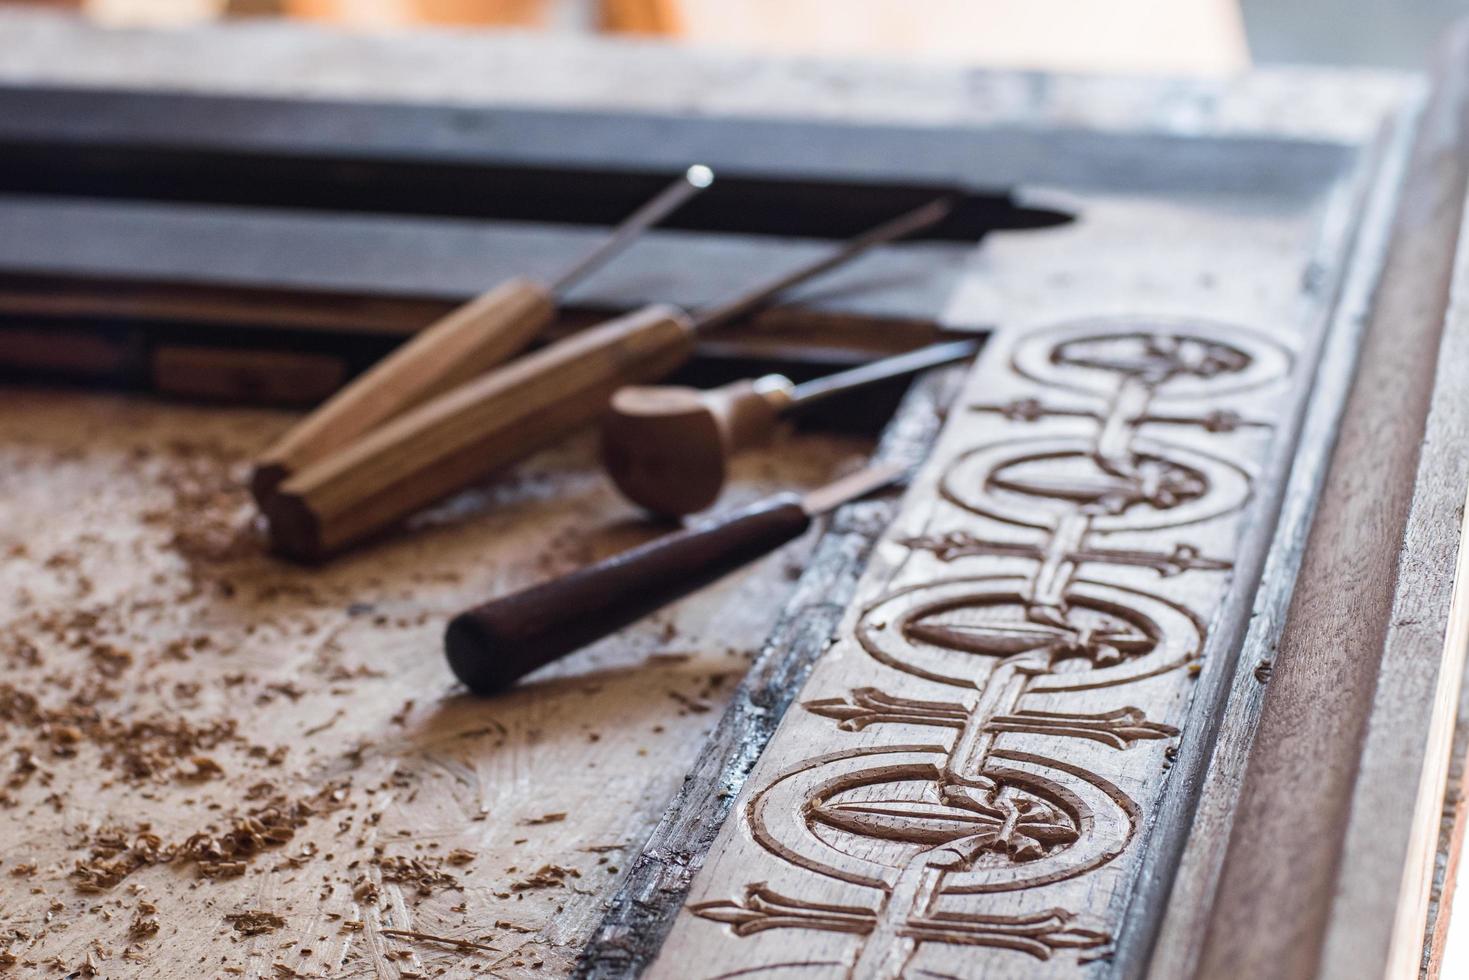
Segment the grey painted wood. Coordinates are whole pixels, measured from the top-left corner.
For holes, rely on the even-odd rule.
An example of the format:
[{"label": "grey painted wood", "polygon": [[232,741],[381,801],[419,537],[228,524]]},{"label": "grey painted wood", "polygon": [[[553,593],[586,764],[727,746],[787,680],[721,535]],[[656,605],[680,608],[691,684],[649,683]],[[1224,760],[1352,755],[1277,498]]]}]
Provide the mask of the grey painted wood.
[{"label": "grey painted wood", "polygon": [[396,102],[417,106],[485,106],[691,113],[713,117],[894,122],[908,127],[929,125],[1066,124],[1092,130],[1261,135],[1352,144],[1369,139],[1378,119],[1396,103],[1407,76],[1388,72],[1263,70],[1226,79],[1161,81],[1155,78],[1070,76],[862,59],[779,58],[729,51],[690,49],[649,41],[546,37],[483,30],[423,31],[370,34],[292,23],[249,21],[165,31],[118,31],[54,13],[11,7],[0,12],[0,30],[7,44],[0,79],[32,85],[117,87],[255,97]]},{"label": "grey painted wood", "polygon": [[[1315,252],[1290,258],[1278,256],[1265,263],[1278,271],[1299,260],[1308,275],[1294,282],[1291,301],[1262,315],[1278,333],[1300,333],[1300,371],[1291,394],[1293,407],[1280,415],[1277,436],[1258,476],[1244,547],[1235,558],[1237,584],[1226,607],[1207,616],[1212,628],[1185,733],[1161,795],[1147,798],[1147,818],[1136,837],[1145,853],[1144,863],[1120,869],[1130,885],[1119,889],[1110,881],[1096,891],[1114,896],[1111,907],[1100,907],[1082,879],[1069,889],[1051,890],[1036,902],[1068,901],[1067,908],[1112,922],[1126,922],[1114,962],[1079,962],[1059,956],[1036,975],[1120,975],[1144,969],[1158,918],[1162,913],[1177,851],[1169,851],[1187,837],[1198,786],[1198,760],[1205,760],[1219,726],[1213,713],[1235,677],[1236,652],[1245,630],[1267,547],[1287,548],[1300,537],[1310,514],[1309,500],[1292,500],[1285,527],[1275,536],[1275,520],[1286,476],[1296,458],[1298,432],[1323,341],[1334,354],[1325,373],[1332,383],[1317,388],[1323,400],[1307,429],[1312,439],[1307,455],[1316,462],[1303,468],[1296,490],[1310,497],[1318,477],[1305,472],[1325,459],[1355,348],[1354,336],[1379,257],[1369,241],[1346,276],[1343,263],[1362,221],[1385,222],[1391,207],[1392,167],[1381,184],[1375,181],[1376,162],[1364,160],[1354,179],[1341,186],[1332,206],[1309,212]],[[1093,274],[1071,295],[1055,285],[1066,277],[1047,271],[1046,260],[1060,262],[1055,242],[1043,260],[1015,238],[994,242],[978,256],[987,276],[966,281],[972,294],[1013,289],[1042,310],[1026,309],[1020,318],[1031,324],[1053,306],[1080,315],[1097,308],[1125,311],[1158,303],[1161,297],[1144,285],[1118,281],[1111,289],[1100,287],[1103,245],[1077,258]],[[657,931],[639,941],[622,925],[616,947],[605,954],[599,945],[588,953],[600,976],[635,972],[651,953],[646,944],[658,941]],[[643,911],[660,922],[690,875],[681,874],[671,888],[644,890],[634,896]],[[1050,289],[1026,290],[1006,278],[1015,274],[1012,251],[1033,261],[1036,280],[1049,283]],[[1027,976],[1027,967],[975,952],[968,967]],[[1238,256],[1238,264],[1227,265],[1216,249],[1210,258],[1232,280],[1245,280],[1253,260]],[[956,418],[949,436],[961,440],[980,438],[978,421]],[[723,881],[699,891],[700,901],[737,894],[739,882]],[[1176,216],[1166,215],[1171,204],[1159,203],[1153,232],[1162,238]],[[682,854],[685,842],[658,838],[647,852]],[[904,520],[912,527],[935,504],[918,498]],[[1272,575],[1280,572],[1282,596],[1289,593],[1288,566],[1274,557]],[[716,966],[705,963],[706,970],[731,969],[743,965],[726,950]],[[1182,310],[1192,301],[1185,287],[1167,301]],[[711,829],[701,820],[694,852],[707,845]],[[811,943],[830,955],[838,949],[836,941],[817,939]],[[678,948],[681,960],[697,943],[690,932]],[[1206,238],[1208,221],[1195,216],[1194,234]],[[762,879],[770,870],[762,866],[750,869],[751,881]],[[1231,307],[1215,301],[1210,310],[1218,316]],[[801,901],[820,902],[819,893],[806,892]],[[678,970],[678,961],[661,964],[665,973]],[[1093,215],[1107,212],[1106,206],[1093,202]],[[804,952],[803,942],[793,941],[788,948]],[[1390,142],[1388,156],[1405,147]],[[1185,278],[1174,268],[1168,282]],[[1371,190],[1374,207],[1363,208]],[[1147,263],[1139,255],[1131,269]],[[989,380],[999,385],[992,364]],[[788,739],[784,759],[793,755]]]}]

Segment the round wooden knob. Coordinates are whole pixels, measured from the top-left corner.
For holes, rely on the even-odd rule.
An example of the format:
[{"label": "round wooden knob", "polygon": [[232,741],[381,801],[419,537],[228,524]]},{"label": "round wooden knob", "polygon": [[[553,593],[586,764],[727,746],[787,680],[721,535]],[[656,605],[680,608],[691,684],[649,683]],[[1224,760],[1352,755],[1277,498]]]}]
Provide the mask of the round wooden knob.
[{"label": "round wooden knob", "polygon": [[602,455],[608,472],[624,496],[655,514],[680,517],[708,508],[718,499],[726,479],[729,458],[738,451],[768,441],[783,410],[790,405],[793,387],[789,379],[773,374],[753,381],[742,381],[708,391],[678,386],[630,386],[616,392],[602,431]]}]

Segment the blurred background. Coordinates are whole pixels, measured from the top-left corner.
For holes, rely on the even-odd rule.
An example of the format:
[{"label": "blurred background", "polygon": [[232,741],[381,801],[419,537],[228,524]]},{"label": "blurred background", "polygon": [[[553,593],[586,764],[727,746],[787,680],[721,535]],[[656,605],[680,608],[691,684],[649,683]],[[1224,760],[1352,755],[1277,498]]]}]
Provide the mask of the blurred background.
[{"label": "blurred background", "polygon": [[277,17],[324,22],[361,30],[388,31],[419,25],[467,25],[553,32],[630,33],[662,37],[677,42],[786,53],[851,55],[957,61],[1005,67],[1179,75],[1229,74],[1252,64],[1296,63],[1416,68],[1448,21],[1469,12],[1469,0],[0,0],[74,9],[103,22],[127,26],[182,24],[228,18]]}]

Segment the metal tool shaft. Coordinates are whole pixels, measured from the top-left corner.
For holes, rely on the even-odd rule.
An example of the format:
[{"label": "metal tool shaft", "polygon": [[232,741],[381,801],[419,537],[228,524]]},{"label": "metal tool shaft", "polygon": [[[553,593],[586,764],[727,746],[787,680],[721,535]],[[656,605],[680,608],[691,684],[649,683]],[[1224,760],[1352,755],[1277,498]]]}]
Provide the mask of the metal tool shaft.
[{"label": "metal tool shaft", "polygon": [[641,234],[680,207],[689,199],[714,183],[714,172],[706,165],[694,164],[656,196],[644,204],[625,219],[593,249],[551,284],[552,291],[559,295],[596,270],[629,245]]},{"label": "metal tool shaft", "polygon": [[837,394],[867,385],[973,357],[983,347],[980,340],[961,340],[948,343],[932,345],[904,354],[882,359],[850,370],[815,379],[795,386],[790,395],[791,408],[808,405]]},{"label": "metal tool shaft", "polygon": [[695,329],[701,332],[721,326],[755,309],[784,292],[856,257],[876,246],[902,238],[939,222],[949,214],[953,207],[953,198],[942,197],[911,211],[850,240],[829,254],[814,262],[784,274],[764,284],[699,313],[693,319]]}]

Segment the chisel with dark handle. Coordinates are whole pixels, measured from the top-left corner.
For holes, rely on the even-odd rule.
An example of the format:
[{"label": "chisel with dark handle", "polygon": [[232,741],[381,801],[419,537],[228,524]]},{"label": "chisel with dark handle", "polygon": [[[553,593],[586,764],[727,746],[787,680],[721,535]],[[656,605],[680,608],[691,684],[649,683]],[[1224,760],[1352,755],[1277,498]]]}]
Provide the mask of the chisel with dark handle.
[{"label": "chisel with dark handle", "polygon": [[445,649],[451,669],[474,693],[489,694],[508,688],[523,676],[632,623],[754,561],[806,532],[815,516],[888,485],[903,475],[902,466],[881,464],[802,496],[788,492],[668,535],[568,575],[486,603],[455,616],[445,632]]}]

